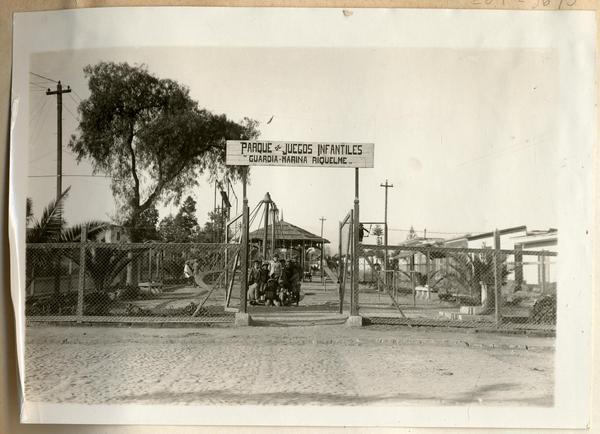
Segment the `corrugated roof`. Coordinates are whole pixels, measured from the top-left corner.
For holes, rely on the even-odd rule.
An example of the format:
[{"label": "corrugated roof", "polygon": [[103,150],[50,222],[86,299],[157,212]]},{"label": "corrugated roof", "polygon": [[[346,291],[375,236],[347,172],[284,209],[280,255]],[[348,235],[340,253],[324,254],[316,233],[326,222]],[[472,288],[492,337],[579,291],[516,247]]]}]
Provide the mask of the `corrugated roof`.
[{"label": "corrugated roof", "polygon": [[[276,239],[281,240],[305,241],[320,242],[322,238],[288,222],[281,220],[275,223],[275,227]],[[264,237],[264,226],[252,232],[249,235],[250,240],[262,240]],[[268,237],[270,240],[272,226],[268,225],[267,231]],[[323,239],[324,243],[330,243],[327,239]]]}]

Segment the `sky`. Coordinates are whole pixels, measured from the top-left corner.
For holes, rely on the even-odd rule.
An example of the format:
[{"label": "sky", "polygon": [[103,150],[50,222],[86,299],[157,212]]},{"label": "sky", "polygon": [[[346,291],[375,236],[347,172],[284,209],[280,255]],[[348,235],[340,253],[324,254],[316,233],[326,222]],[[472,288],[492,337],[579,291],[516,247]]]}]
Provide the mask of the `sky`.
[{"label": "sky", "polygon": [[[77,131],[77,104],[90,95],[82,68],[103,60],[147,65],[149,71],[159,77],[173,79],[189,87],[191,96],[200,106],[238,121],[247,116],[259,121],[260,139],[375,143],[374,169],[360,169],[361,221],[384,221],[384,189],[379,185],[387,180],[394,186],[388,190],[388,219],[390,243],[403,242],[411,225],[421,235],[444,238],[525,224],[531,229],[544,229],[557,226],[557,176],[559,169],[557,132],[558,66],[556,51],[545,49],[353,48],[163,48],[148,48],[80,50],[33,54],[29,71],[72,86],[73,92],[63,97],[63,185],[72,185],[65,211],[66,222],[73,223],[88,219],[111,219],[115,214],[115,203],[106,176],[93,177],[90,162],[77,163],[67,147],[68,137]],[[321,168],[252,167],[248,195],[251,210],[268,190],[287,221],[320,235],[320,217],[324,217],[324,236],[336,244],[338,225],[354,204],[354,169]],[[56,148],[56,97],[45,95],[44,89],[55,84],[30,73],[29,195],[33,200],[36,217],[55,194]],[[203,178],[198,188],[188,192],[198,203],[197,218],[202,225],[213,205],[213,187]],[[177,212],[178,206],[159,206],[161,217]],[[241,184],[235,187],[241,211]]]}]

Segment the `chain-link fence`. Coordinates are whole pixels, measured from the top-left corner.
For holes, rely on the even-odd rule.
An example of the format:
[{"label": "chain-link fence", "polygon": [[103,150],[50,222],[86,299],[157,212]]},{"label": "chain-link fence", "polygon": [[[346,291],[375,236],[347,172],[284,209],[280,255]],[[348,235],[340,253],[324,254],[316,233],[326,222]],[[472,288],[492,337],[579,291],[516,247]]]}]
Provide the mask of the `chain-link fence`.
[{"label": "chain-link fence", "polygon": [[232,320],[235,309],[239,304],[239,244],[114,243],[84,242],[76,243],[28,244],[26,250],[26,318],[40,320],[117,321],[154,318],[161,321],[208,320],[217,322]]},{"label": "chain-link fence", "polygon": [[377,322],[382,320],[420,324],[444,324],[449,326],[468,327],[488,325],[529,329],[554,329],[556,321],[556,253],[545,251],[504,250],[487,248],[477,249],[425,246],[388,246],[389,263],[387,268],[383,263],[383,246],[361,246],[358,275],[360,280],[360,314]]}]

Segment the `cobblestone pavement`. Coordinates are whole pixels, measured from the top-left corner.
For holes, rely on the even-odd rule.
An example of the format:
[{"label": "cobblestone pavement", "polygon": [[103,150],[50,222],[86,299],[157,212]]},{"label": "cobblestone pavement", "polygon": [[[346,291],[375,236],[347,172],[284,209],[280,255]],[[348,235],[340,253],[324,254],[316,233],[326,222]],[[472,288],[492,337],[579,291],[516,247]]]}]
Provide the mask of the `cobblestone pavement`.
[{"label": "cobblestone pavement", "polygon": [[271,327],[168,329],[98,327],[31,327],[27,329],[26,356],[26,399],[33,401],[80,403],[259,404],[297,404],[362,405],[378,404],[465,405],[523,405],[550,406],[553,402],[553,374],[554,340],[550,338],[473,334],[469,333],[373,326],[360,329],[349,329],[343,326],[318,326],[314,327]]}]

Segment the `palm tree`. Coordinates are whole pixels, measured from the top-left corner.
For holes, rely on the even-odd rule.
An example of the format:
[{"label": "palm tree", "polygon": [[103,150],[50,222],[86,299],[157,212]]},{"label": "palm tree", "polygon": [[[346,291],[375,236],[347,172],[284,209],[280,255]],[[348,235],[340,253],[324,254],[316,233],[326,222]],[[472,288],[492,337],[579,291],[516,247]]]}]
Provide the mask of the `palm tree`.
[{"label": "palm tree", "polygon": [[[64,203],[70,191],[69,186],[58,198],[51,200],[44,209],[40,218],[36,220],[32,215],[32,200],[28,197],[26,215],[27,223],[33,225],[27,229],[26,244],[41,244],[75,242],[81,239],[82,230],[86,225],[88,237],[93,237],[106,228],[108,223],[94,220],[66,228],[63,216]],[[26,249],[26,288],[33,282],[34,273],[54,274],[57,279],[55,286],[55,291],[58,296],[60,289],[60,260],[63,256],[74,257],[73,251],[79,251],[79,249],[57,249],[57,245],[52,245],[47,248]]]},{"label": "palm tree", "polygon": [[[462,289],[468,291],[470,297],[480,303],[482,298],[482,284],[488,288],[488,295],[486,299],[484,312],[488,313],[494,310],[495,306],[495,275],[494,270],[495,264],[494,257],[494,253],[491,249],[489,252],[471,255],[466,253],[450,254],[451,261],[449,262],[450,272],[446,274],[445,279],[454,280]],[[506,255],[500,255],[499,259],[501,284],[505,283],[506,278],[510,272],[506,264]]]},{"label": "palm tree", "polygon": [[32,204],[31,199],[27,199],[27,223],[32,223],[32,226],[27,230],[26,243],[40,243],[59,242],[65,220],[62,219],[64,202],[68,196],[71,187],[68,187],[59,197],[50,201],[43,211],[39,220],[34,219],[32,213]]}]

